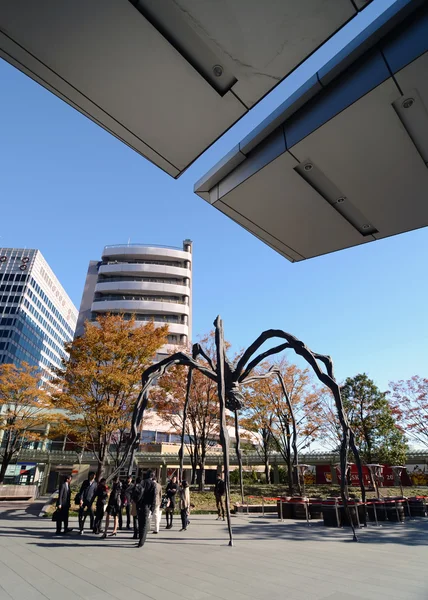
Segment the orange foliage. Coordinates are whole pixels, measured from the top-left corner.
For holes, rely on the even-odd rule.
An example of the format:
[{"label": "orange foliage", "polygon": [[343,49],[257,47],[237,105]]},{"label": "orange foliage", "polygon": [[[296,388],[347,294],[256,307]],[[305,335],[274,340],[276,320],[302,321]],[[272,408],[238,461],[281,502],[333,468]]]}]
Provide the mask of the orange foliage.
[{"label": "orange foliage", "polygon": [[3,480],[8,464],[21,448],[24,442],[41,440],[45,438],[47,425],[59,419],[59,415],[52,413],[52,404],[50,396],[40,385],[40,373],[37,367],[33,367],[24,361],[19,367],[13,364],[0,364],[0,428],[4,433],[4,444],[2,462],[2,467],[0,471],[0,484]]},{"label": "orange foliage", "polygon": [[55,383],[61,391],[55,394],[57,406],[66,410],[67,416],[63,423],[64,430],[76,440],[76,444],[94,452],[98,461],[98,476],[102,471],[112,447],[115,454],[114,459],[118,460],[129,429],[132,408],[139,392],[139,385],[142,371],[152,362],[158,349],[166,342],[167,326],[156,328],[153,322],[149,322],[143,326],[135,327],[135,319],[126,320],[120,315],[98,316],[96,323],[86,322],[84,334],[66,346],[66,350],[70,355],[69,362],[64,364]]},{"label": "orange foliage", "polygon": [[[194,473],[197,467],[202,472],[200,483],[203,477],[206,455],[212,440],[219,438],[219,406],[217,392],[217,384],[195,369],[193,375],[190,393],[185,431],[187,438],[186,446],[190,456]],[[177,433],[181,434],[183,426],[183,413],[186,395],[188,368],[178,366],[168,370],[159,380],[158,387],[152,390],[151,395],[152,404],[163,418],[170,423]],[[209,334],[202,338],[200,343],[211,358],[214,356],[213,335]]]}]

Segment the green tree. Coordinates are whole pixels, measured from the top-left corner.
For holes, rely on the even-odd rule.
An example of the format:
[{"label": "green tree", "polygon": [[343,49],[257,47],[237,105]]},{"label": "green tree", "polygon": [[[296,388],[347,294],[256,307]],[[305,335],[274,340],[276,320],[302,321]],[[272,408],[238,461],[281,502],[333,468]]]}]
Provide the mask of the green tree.
[{"label": "green tree", "polygon": [[385,392],[381,392],[372,380],[365,374],[359,374],[352,378],[347,378],[342,388],[343,403],[355,435],[355,440],[363,460],[368,463],[403,464],[405,460],[407,447],[404,434],[397,425],[391,405]]}]

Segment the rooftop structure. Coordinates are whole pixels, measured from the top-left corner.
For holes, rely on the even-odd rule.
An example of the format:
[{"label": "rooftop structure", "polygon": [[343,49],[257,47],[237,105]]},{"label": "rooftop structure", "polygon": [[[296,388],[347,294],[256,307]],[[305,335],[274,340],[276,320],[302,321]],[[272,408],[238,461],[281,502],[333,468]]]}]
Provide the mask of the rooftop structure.
[{"label": "rooftop structure", "polygon": [[82,335],[85,320],[95,320],[98,315],[109,313],[121,313],[127,318],[134,316],[138,325],[153,321],[159,326],[167,324],[169,328],[168,344],[158,352],[162,355],[177,346],[189,345],[191,338],[192,300],[192,241],[184,240],[182,248],[153,245],[135,244],[109,245],[104,248],[101,261],[90,261],[77,324],[76,335]]}]

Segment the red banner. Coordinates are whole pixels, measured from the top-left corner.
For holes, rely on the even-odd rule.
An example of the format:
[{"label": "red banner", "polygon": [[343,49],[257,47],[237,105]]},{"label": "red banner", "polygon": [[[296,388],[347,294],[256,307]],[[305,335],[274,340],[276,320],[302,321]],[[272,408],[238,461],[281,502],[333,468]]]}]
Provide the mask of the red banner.
[{"label": "red banner", "polygon": [[316,465],[316,484],[322,485],[325,484],[331,484],[332,482],[332,476],[331,469],[330,465]]},{"label": "red banner", "polygon": [[[350,468],[350,485],[360,487],[360,482],[357,467],[354,463]],[[364,486],[369,488],[371,485],[371,479],[369,470],[367,466],[363,465],[362,470]],[[336,466],[336,472],[339,485],[341,481],[341,474],[340,469]]]}]

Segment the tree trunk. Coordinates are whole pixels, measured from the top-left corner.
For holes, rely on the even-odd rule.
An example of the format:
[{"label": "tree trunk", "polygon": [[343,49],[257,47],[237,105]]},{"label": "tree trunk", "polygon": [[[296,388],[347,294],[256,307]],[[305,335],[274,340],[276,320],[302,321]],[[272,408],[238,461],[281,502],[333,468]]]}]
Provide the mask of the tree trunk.
[{"label": "tree trunk", "polygon": [[[292,424],[292,440],[291,444],[293,449],[293,467],[296,471],[296,477],[298,494],[301,495],[302,491],[298,461],[297,438],[297,431],[295,418],[292,404],[290,398],[286,389],[284,380],[281,373],[278,371],[278,378],[280,382],[283,394],[286,400],[287,406],[289,411]],[[289,425],[287,422],[287,430],[288,440],[290,440],[290,432]],[[289,456],[291,453],[291,449],[289,446]]]},{"label": "tree trunk", "polygon": [[238,461],[239,473],[240,490],[241,496],[241,501],[244,505],[244,494],[243,475],[242,454],[240,444],[239,423],[238,410],[234,410],[235,422],[235,427],[236,453]]},{"label": "tree trunk", "polygon": [[293,469],[292,458],[290,453],[288,453],[287,460],[288,480],[288,492],[291,497],[293,494]]},{"label": "tree trunk", "polygon": [[270,485],[269,484],[271,483],[270,470],[270,466],[269,455],[265,454],[264,459],[264,468],[265,470],[266,484]]},{"label": "tree trunk", "polygon": [[8,465],[10,464],[12,457],[12,453],[10,452],[7,453],[6,450],[3,455],[1,468],[0,469],[0,484],[4,484],[3,483]]},{"label": "tree trunk", "polygon": [[103,473],[103,463],[100,461],[98,461],[96,475],[96,480],[99,481],[100,481],[101,478]]},{"label": "tree trunk", "polygon": [[269,432],[264,429],[262,431],[263,454],[266,483],[268,486],[271,482],[270,469],[269,444]]},{"label": "tree trunk", "polygon": [[205,484],[205,464],[204,462],[199,465],[198,478],[198,489],[201,493],[203,491]]},{"label": "tree trunk", "polygon": [[7,438],[6,447],[4,448],[1,468],[0,469],[0,484],[2,484],[4,480],[7,468],[11,461],[16,447],[16,437],[11,441],[11,435],[12,435],[11,431],[7,431]]},{"label": "tree trunk", "polygon": [[191,451],[190,455],[191,467],[191,483],[193,486],[196,482],[197,466],[197,461],[193,452]]}]

